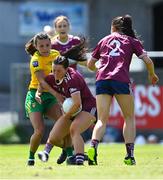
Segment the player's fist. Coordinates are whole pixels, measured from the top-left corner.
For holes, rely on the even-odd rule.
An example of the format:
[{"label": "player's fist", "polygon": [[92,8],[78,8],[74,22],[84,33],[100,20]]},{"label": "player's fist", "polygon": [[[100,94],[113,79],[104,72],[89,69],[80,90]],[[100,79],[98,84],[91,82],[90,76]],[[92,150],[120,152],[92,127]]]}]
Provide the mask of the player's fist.
[{"label": "player's fist", "polygon": [[155,85],[159,80],[158,76],[155,74],[150,75],[149,73],[149,80],[152,85]]},{"label": "player's fist", "polygon": [[36,90],[35,99],[39,104],[42,104],[41,95],[41,93],[37,91]]}]

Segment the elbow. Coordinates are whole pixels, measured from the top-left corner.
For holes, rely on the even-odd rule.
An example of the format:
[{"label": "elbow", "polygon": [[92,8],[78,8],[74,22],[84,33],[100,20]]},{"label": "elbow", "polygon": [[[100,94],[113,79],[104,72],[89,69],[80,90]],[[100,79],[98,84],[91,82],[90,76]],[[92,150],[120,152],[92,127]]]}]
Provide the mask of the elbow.
[{"label": "elbow", "polygon": [[147,56],[146,55],[143,59],[145,63],[149,65],[149,64],[153,64],[153,61]]},{"label": "elbow", "polygon": [[93,71],[93,68],[92,67],[87,65],[87,68],[92,71]]},{"label": "elbow", "polygon": [[92,69],[92,64],[89,60],[87,63],[87,65],[88,69]]},{"label": "elbow", "polygon": [[93,66],[92,64],[88,63],[87,64],[87,68],[92,71],[95,71],[96,70],[95,65]]}]

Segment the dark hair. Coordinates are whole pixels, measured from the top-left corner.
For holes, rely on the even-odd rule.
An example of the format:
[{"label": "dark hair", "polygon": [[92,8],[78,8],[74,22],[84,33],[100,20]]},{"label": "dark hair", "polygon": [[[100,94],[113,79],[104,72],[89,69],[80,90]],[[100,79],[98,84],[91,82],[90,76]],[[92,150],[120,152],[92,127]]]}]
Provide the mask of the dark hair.
[{"label": "dark hair", "polygon": [[138,38],[136,34],[136,32],[137,31],[133,30],[132,25],[132,17],[129,15],[123,15],[125,16],[121,16],[115,17],[112,21],[112,27],[113,25],[116,29],[117,30],[128,36],[130,36],[134,38]]},{"label": "dark hair", "polygon": [[28,54],[33,55],[37,50],[35,46],[37,45],[37,41],[39,40],[48,39],[50,40],[50,38],[47,33],[43,32],[41,32],[37,34],[25,44],[25,50]]},{"label": "dark hair", "polygon": [[75,46],[74,46],[64,53],[62,53],[62,57],[63,55],[64,57],[72,59],[78,61],[85,61],[87,60],[86,56],[86,52],[88,51],[87,45],[88,47],[87,43],[88,45],[86,38],[82,36],[80,36],[80,40],[81,42]]},{"label": "dark hair", "polygon": [[58,65],[62,65],[65,69],[69,67],[69,62],[68,58],[67,58],[63,56],[58,56],[55,60],[54,62],[53,60],[53,64]]}]

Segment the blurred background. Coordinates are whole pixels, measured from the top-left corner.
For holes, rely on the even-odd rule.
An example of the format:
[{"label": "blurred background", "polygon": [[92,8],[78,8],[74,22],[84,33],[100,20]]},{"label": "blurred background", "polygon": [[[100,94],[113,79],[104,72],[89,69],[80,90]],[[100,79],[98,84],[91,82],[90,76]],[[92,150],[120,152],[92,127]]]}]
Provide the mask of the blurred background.
[{"label": "blurred background", "polygon": [[[145,49],[148,51],[148,55],[152,58],[156,68],[156,71],[160,79],[158,86],[153,87],[148,84],[147,75],[142,62],[134,56],[131,68],[131,76],[134,86],[135,104],[135,108],[137,131],[137,143],[162,143],[163,139],[163,58],[163,22],[163,0],[137,0],[133,1],[129,0],[60,0],[35,0],[31,1],[25,0],[0,0],[0,10],[1,14],[0,19],[0,63],[0,124],[0,143],[29,143],[29,138],[33,131],[28,119],[25,118],[24,103],[25,97],[30,79],[30,77],[28,65],[30,58],[26,53],[24,49],[25,43],[35,34],[43,30],[44,26],[52,26],[53,19],[59,15],[66,15],[70,19],[71,25],[71,33],[74,35],[83,35],[89,38],[89,43],[90,49],[94,48],[97,42],[103,37],[110,33],[110,26],[112,18],[121,15],[130,14],[133,19],[133,26],[136,30],[144,44]],[[105,142],[119,142],[123,141],[122,134],[122,130],[123,118],[116,102],[114,99],[111,110],[111,116],[108,122],[108,127],[103,140]],[[93,93],[94,91],[95,74],[90,72],[86,69],[78,67],[83,73],[87,82]],[[43,142],[44,142],[52,125],[47,119],[47,130]],[[85,140],[89,140],[91,133],[91,129],[83,135]],[[154,141],[147,141],[151,138]]]}]

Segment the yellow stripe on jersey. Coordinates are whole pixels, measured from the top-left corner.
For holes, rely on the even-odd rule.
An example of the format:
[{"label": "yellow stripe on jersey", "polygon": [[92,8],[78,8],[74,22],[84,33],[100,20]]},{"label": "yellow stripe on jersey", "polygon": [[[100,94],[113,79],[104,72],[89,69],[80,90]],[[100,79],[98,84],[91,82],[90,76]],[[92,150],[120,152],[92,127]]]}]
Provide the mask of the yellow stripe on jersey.
[{"label": "yellow stripe on jersey", "polygon": [[42,70],[44,73],[46,77],[50,72],[51,74],[52,68],[52,62],[60,55],[59,51],[55,50],[51,50],[49,56],[45,57],[46,56],[40,56],[39,52],[37,50],[34,54],[31,59],[30,64],[31,79],[29,87],[29,89],[37,89],[39,83],[35,74],[36,71]]}]

